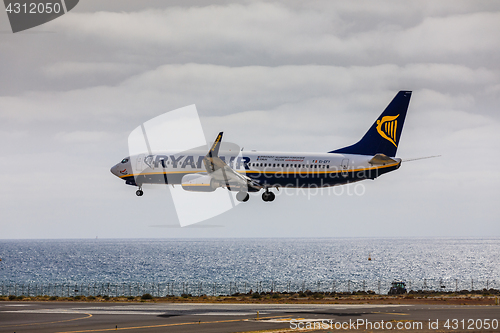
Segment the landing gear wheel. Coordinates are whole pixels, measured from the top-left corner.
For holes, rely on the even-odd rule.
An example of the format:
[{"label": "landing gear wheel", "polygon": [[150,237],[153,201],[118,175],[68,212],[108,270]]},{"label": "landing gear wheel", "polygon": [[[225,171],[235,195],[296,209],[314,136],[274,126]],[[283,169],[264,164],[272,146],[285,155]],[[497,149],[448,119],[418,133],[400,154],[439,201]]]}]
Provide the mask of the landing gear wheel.
[{"label": "landing gear wheel", "polygon": [[274,201],[275,197],[274,193],[267,191],[265,191],[262,195],[262,197],[263,201],[268,202]]},{"label": "landing gear wheel", "polygon": [[140,189],[136,191],[136,195],[138,196],[142,196],[143,195],[143,191]]},{"label": "landing gear wheel", "polygon": [[241,202],[245,202],[249,200],[249,194],[245,192],[238,192],[236,195],[236,199]]}]

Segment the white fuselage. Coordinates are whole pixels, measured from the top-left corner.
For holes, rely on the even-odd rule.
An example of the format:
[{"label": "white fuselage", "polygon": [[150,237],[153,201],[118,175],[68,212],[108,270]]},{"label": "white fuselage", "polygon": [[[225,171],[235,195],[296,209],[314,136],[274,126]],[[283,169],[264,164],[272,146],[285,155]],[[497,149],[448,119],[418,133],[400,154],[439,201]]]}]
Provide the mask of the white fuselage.
[{"label": "white fuselage", "polygon": [[[396,163],[389,163],[385,165],[373,165],[369,163],[373,156],[329,153],[299,153],[245,151],[241,152],[225,154],[221,152],[219,157],[237,172],[259,181],[262,185],[275,186],[302,187],[310,185],[316,187],[332,186],[367,179],[373,179],[379,175],[399,167],[400,159],[395,159]],[[203,160],[207,151],[189,151],[184,153],[172,152],[165,152],[134,155],[126,158],[127,162],[118,164],[110,170],[119,177],[137,184],[180,184],[184,175],[206,172]]]}]

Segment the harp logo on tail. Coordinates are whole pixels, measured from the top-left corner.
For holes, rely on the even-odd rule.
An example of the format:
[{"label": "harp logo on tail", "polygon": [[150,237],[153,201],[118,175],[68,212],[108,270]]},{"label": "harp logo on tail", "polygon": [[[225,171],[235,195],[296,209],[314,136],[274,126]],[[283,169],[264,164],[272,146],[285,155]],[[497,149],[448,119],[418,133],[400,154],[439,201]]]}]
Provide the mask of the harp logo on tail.
[{"label": "harp logo on tail", "polygon": [[399,114],[395,116],[384,116],[381,120],[377,120],[377,126],[376,128],[378,133],[384,138],[389,141],[397,147],[396,143],[397,123],[397,119],[399,116]]}]

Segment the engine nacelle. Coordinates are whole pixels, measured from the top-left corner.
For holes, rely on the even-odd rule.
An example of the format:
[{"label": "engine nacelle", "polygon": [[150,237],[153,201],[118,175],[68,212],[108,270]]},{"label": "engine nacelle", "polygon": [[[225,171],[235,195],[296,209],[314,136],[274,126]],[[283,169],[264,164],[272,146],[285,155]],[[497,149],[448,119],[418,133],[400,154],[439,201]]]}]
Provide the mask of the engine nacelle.
[{"label": "engine nacelle", "polygon": [[192,174],[188,174],[182,177],[181,184],[184,190],[188,191],[203,192],[213,192],[218,187],[213,180],[209,175]]}]

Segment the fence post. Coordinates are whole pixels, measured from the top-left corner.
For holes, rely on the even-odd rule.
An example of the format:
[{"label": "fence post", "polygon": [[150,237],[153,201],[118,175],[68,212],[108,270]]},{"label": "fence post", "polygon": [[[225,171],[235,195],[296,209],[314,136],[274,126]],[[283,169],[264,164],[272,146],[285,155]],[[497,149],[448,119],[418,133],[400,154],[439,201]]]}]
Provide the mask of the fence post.
[{"label": "fence post", "polygon": [[378,280],[378,295],[382,294],[381,293],[381,282],[382,281]]},{"label": "fence post", "polygon": [[474,289],[474,282],[472,277],[471,280],[471,293]]},{"label": "fence post", "polygon": [[349,279],[348,281],[348,291],[350,294],[350,285],[351,281]]}]

